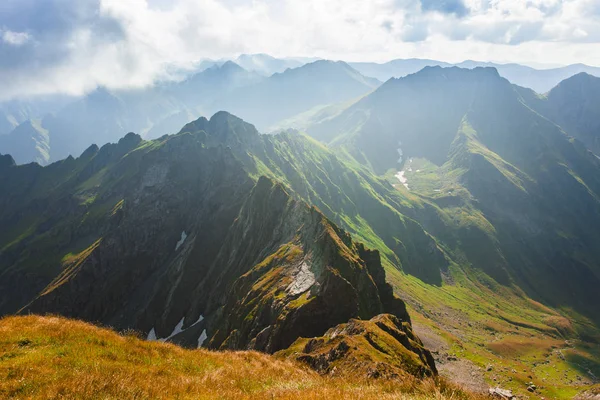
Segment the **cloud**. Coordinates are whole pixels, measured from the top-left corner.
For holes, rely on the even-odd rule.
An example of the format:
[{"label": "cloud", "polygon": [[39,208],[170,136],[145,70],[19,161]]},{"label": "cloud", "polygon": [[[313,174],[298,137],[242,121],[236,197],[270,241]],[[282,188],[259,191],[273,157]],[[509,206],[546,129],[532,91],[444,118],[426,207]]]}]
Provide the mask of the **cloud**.
[{"label": "cloud", "polygon": [[23,45],[29,41],[31,37],[28,33],[24,32],[14,32],[9,30],[5,30],[1,35],[3,42],[9,45],[15,46],[19,46]]},{"label": "cloud", "polygon": [[203,58],[233,57],[241,53],[267,53],[277,56],[306,56],[338,59],[383,61],[395,58],[419,57],[458,61],[468,58],[501,61],[531,61],[557,63],[583,62],[600,65],[600,8],[597,0],[301,0],[1,0],[0,9],[0,99],[54,93],[82,94],[101,86],[112,88],[143,87],[159,80],[174,79]]}]

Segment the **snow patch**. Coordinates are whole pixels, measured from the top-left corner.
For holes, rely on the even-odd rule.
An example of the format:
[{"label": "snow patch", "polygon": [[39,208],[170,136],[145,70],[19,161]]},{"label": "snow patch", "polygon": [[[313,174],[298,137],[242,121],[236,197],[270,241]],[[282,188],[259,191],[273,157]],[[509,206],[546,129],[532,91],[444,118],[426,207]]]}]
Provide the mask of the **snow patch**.
[{"label": "snow patch", "polygon": [[293,296],[297,295],[304,292],[310,288],[315,282],[315,276],[306,262],[302,262],[300,268],[294,277],[293,281],[286,289],[289,294]]},{"label": "snow patch", "polygon": [[406,189],[410,190],[407,182],[407,178],[404,176],[405,172],[406,171],[399,171],[395,176],[406,188]]},{"label": "snow patch", "polygon": [[165,338],[158,340],[164,342],[178,334],[184,331],[182,328],[183,328],[184,320],[185,317],[182,317],[178,324],[175,327],[171,334]]},{"label": "snow patch", "polygon": [[180,240],[177,243],[175,249],[175,251],[177,251],[179,247],[183,244],[187,237],[187,235],[185,231],[182,231]]},{"label": "snow patch", "polygon": [[207,336],[206,329],[204,329],[201,334],[199,338],[198,339],[198,347],[199,349],[207,338]]},{"label": "snow patch", "polygon": [[156,335],[155,330],[153,327],[148,334],[147,339],[149,341],[156,341],[157,339]]},{"label": "snow patch", "polygon": [[175,327],[171,334],[164,338],[158,338],[156,335],[155,328],[153,327],[148,334],[147,340],[152,341],[156,341],[165,342],[173,337],[178,334],[194,326],[200,322],[204,319],[203,315],[200,315],[197,321],[196,321],[186,329],[183,329],[184,321],[185,317],[183,317]]},{"label": "snow patch", "polygon": [[[410,190],[408,183],[408,179],[405,176],[405,170],[401,170],[395,174],[395,177],[405,186],[407,190]],[[410,157],[407,163],[408,168],[408,172],[412,172],[412,168],[411,166],[413,159],[411,158]],[[399,152],[402,156],[402,152],[401,149],[398,149]],[[402,159],[402,157],[401,156],[398,162],[400,163]],[[419,172],[419,170],[416,171]]]}]

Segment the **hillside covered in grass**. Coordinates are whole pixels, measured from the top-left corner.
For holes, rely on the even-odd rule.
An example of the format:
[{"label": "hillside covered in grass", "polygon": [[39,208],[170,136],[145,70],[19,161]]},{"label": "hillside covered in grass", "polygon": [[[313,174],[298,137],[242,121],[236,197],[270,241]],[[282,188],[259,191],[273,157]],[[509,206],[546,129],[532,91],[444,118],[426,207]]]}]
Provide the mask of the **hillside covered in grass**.
[{"label": "hillside covered in grass", "polygon": [[377,380],[345,375],[342,379],[334,375],[323,376],[296,362],[253,351],[230,351],[186,350],[175,345],[141,340],[134,333],[122,334],[79,321],[51,316],[25,316],[21,317],[7,317],[0,320],[0,398],[31,399],[67,398],[138,399],[299,399],[331,399],[335,398],[356,399],[474,399],[478,398],[440,380],[429,379],[420,381],[406,377],[402,380]]}]

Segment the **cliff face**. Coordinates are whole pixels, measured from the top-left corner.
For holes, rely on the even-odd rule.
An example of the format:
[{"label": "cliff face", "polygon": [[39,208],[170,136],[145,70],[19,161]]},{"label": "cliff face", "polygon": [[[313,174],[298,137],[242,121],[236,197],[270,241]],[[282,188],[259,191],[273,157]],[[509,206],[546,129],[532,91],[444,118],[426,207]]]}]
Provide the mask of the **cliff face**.
[{"label": "cliff face", "polygon": [[[232,294],[226,300],[217,330],[208,345],[223,348],[250,348],[271,352],[288,347],[296,338],[322,335],[328,328],[351,318],[369,318],[379,313],[393,310],[397,299],[389,298],[392,289],[384,282],[376,282],[370,270],[384,274],[377,253],[364,260],[359,253],[367,253],[363,246],[355,244],[347,234],[328,221],[319,211],[289,197],[282,187],[262,177],[251,193],[233,227],[233,233],[225,244],[230,262],[223,264],[239,271],[232,287]],[[395,307],[398,317],[408,321],[408,315],[403,307]],[[237,262],[240,255],[242,260],[250,258],[251,262]]]},{"label": "cliff face", "polygon": [[[191,347],[205,346],[223,349],[255,349],[271,353],[287,348],[300,337],[323,336],[330,328],[354,318],[367,320],[381,313],[390,313],[400,321],[411,324],[403,302],[395,297],[386,281],[378,252],[366,249],[314,208],[294,197],[280,184],[267,177],[251,175],[245,165],[251,156],[244,152],[261,143],[255,128],[228,114],[219,112],[211,120],[201,119],[185,126],[181,133],[146,143],[132,133],[115,145],[89,148],[81,157],[45,167],[8,165],[5,179],[25,201],[3,198],[12,213],[32,214],[35,233],[5,247],[0,256],[4,289],[27,276],[36,277],[23,286],[19,299],[7,295],[1,304],[5,312],[18,305],[23,313],[54,313],[143,332],[149,339],[173,341]],[[31,253],[45,256],[44,265],[28,257]],[[435,369],[423,358],[423,368]],[[50,188],[41,182],[55,182]]]}]

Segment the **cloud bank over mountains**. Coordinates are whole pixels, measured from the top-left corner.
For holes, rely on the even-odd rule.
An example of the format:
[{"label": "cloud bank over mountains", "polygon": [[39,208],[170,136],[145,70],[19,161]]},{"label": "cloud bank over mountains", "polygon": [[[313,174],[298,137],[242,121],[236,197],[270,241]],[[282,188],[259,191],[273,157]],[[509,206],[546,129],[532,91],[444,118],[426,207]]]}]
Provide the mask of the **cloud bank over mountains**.
[{"label": "cloud bank over mountains", "polygon": [[305,56],[352,60],[384,61],[394,58],[423,57],[455,62],[467,59],[568,64],[579,62],[600,66],[600,3],[596,0],[375,0],[366,2],[357,0],[92,0],[4,0],[0,6],[0,100],[36,95],[59,93],[79,95],[98,87],[121,88],[144,87],[158,80],[173,79],[202,59],[232,57],[241,53],[267,53],[277,56]]}]

